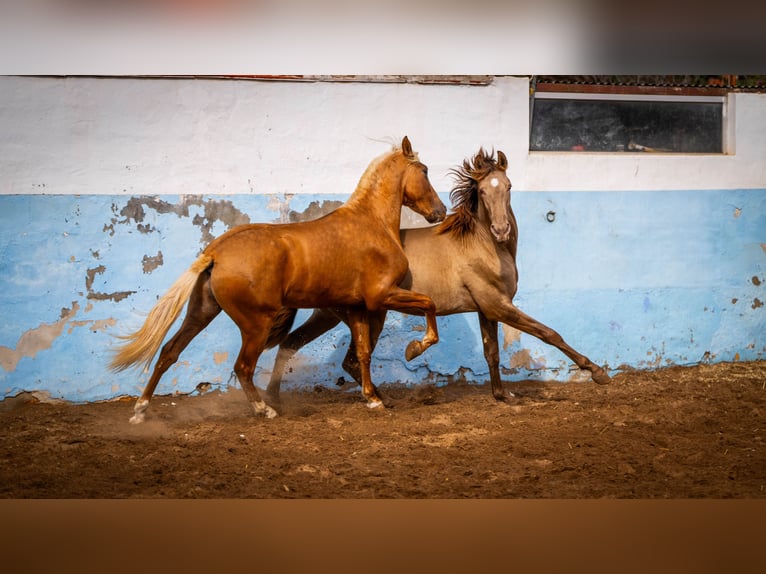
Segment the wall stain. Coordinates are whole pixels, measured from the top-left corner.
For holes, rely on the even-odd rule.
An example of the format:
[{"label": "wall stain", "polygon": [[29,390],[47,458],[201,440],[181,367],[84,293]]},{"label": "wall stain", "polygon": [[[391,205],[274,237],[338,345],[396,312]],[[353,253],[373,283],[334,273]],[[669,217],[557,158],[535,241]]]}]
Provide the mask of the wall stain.
[{"label": "wall stain", "polygon": [[760,286],[762,283],[759,277],[757,276],[753,276],[751,280],[754,286]]},{"label": "wall stain", "polygon": [[762,301],[760,299],[756,297],[754,300],[752,305],[751,308],[755,310],[756,309],[761,307],[764,305]]}]

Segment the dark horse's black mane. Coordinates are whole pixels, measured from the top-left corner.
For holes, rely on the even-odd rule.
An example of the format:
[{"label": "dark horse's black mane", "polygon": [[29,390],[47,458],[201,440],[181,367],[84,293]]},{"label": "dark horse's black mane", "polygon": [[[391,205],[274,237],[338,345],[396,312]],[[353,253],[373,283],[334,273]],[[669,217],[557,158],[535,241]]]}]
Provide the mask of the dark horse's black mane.
[{"label": "dark horse's black mane", "polygon": [[498,169],[497,161],[494,157],[494,151],[488,152],[481,148],[471,161],[465,159],[461,167],[451,169],[450,173],[456,181],[450,193],[450,198],[452,202],[451,214],[440,225],[438,230],[440,234],[450,233],[463,237],[473,232],[479,199],[478,194],[478,183],[491,172]]}]

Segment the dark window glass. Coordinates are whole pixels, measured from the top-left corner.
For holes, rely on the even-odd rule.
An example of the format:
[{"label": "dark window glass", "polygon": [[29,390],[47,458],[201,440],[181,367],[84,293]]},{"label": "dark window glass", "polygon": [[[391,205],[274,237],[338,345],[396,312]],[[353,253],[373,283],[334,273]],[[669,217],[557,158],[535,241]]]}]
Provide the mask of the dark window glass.
[{"label": "dark window glass", "polygon": [[631,151],[635,152],[722,153],[723,102],[593,100],[589,99],[556,99],[534,98],[531,124],[530,151],[589,151],[604,152]]}]

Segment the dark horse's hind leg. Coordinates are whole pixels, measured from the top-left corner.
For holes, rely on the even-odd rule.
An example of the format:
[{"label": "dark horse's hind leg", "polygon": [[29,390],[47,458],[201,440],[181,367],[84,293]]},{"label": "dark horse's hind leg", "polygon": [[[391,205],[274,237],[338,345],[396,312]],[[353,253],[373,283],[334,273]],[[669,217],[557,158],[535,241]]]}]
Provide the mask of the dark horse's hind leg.
[{"label": "dark horse's hind leg", "polygon": [[498,322],[489,319],[482,313],[478,311],[485,359],[489,369],[492,394],[497,401],[505,401],[515,395],[509,391],[505,391],[500,377],[499,364],[498,329]]},{"label": "dark horse's hind leg", "polygon": [[220,312],[221,308],[215,299],[209,286],[210,274],[206,270],[198,278],[190,297],[185,318],[178,332],[163,346],[151,376],[141,396],[137,401],[134,407],[134,414],[129,421],[135,424],[143,421],[151,398],[162,375],[177,361],[180,354],[197,334],[201,332]]},{"label": "dark horse's hind leg", "polygon": [[587,357],[579,353],[565,342],[559,333],[524,313],[514,306],[510,305],[502,310],[499,320],[508,325],[533,336],[548,344],[556,347],[568,357],[581,369],[590,371],[594,382],[598,384],[608,384],[611,379],[604,369],[594,363]]},{"label": "dark horse's hind leg", "polygon": [[315,309],[312,314],[301,326],[294,330],[280,343],[269,383],[266,392],[269,404],[278,410],[281,404],[280,393],[281,379],[287,364],[298,350],[318,337],[336,326],[340,322],[340,318],[329,309]]}]

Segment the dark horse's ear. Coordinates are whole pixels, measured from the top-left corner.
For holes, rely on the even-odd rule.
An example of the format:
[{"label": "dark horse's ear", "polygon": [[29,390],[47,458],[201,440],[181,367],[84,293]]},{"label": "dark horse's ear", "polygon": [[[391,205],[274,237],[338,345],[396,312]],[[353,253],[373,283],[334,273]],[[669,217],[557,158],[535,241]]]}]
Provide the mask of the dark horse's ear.
[{"label": "dark horse's ear", "polygon": [[404,156],[410,159],[413,155],[412,147],[410,142],[407,136],[404,136],[401,147]]},{"label": "dark horse's ear", "polygon": [[498,150],[497,154],[498,160],[497,165],[498,163],[498,168],[504,171],[506,170],[508,166],[508,162],[506,157],[504,153],[502,151]]}]

